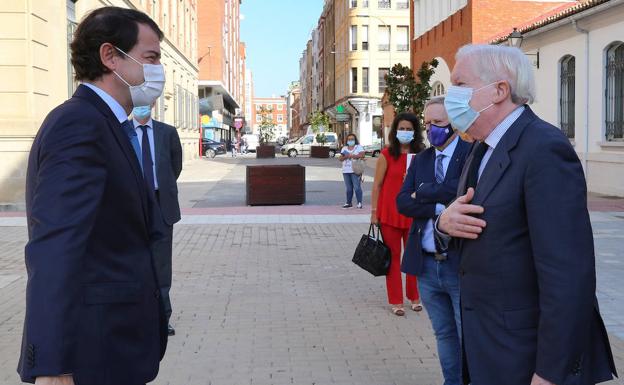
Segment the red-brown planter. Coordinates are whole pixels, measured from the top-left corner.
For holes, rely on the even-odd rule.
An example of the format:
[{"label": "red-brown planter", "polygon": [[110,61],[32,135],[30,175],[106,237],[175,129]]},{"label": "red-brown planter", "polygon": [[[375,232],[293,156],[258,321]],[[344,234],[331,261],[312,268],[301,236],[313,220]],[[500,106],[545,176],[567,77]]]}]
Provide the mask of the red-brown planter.
[{"label": "red-brown planter", "polygon": [[329,158],[330,150],[330,148],[325,146],[311,146],[310,157],[317,158]]},{"label": "red-brown planter", "polygon": [[298,165],[254,165],[246,167],[246,201],[247,205],[299,205],[305,203],[305,167]]},{"label": "red-brown planter", "polygon": [[256,157],[259,158],[275,158],[275,146],[269,145],[261,145],[256,148]]}]

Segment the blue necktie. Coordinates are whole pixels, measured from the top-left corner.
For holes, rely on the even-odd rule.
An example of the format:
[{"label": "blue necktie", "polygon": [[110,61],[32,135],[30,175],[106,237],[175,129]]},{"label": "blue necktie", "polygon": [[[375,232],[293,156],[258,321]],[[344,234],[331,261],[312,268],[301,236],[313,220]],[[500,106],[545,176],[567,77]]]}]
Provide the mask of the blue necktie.
[{"label": "blue necktie", "polygon": [[127,120],[121,125],[128,137],[134,150],[141,169],[143,169],[142,160],[142,153],[141,149],[135,129],[133,124],[131,120]]},{"label": "blue necktie", "polygon": [[443,160],[445,156],[444,154],[440,154],[436,156],[435,174],[436,182],[439,184],[443,183],[445,177],[444,175],[443,164]]},{"label": "blue necktie", "polygon": [[148,125],[140,125],[139,127],[142,131],[142,163],[144,166],[144,178],[150,191],[155,191],[155,181],[153,169],[153,162],[151,152],[151,148],[148,135]]}]

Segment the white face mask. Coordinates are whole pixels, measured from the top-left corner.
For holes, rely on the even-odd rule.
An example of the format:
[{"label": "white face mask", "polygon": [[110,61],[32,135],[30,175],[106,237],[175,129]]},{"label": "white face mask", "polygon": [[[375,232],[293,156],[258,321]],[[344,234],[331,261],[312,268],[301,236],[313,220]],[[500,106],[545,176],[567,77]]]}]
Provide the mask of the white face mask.
[{"label": "white face mask", "polygon": [[144,64],[140,62],[120,49],[116,47],[115,48],[119,51],[132,60],[143,67],[143,73],[144,81],[141,85],[132,86],[115,71],[113,71],[118,78],[126,84],[129,88],[133,104],[135,107],[151,105],[162,95],[165,83],[165,74],[163,64]]}]

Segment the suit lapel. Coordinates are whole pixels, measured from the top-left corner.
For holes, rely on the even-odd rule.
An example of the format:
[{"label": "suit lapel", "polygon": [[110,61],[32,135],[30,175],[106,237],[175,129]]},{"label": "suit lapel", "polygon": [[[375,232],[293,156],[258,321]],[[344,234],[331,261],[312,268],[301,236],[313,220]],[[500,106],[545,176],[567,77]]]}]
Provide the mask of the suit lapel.
[{"label": "suit lapel", "polygon": [[159,175],[159,171],[162,165],[161,156],[164,152],[165,146],[165,130],[161,127],[159,122],[152,120],[153,127],[154,143],[154,150],[155,154],[154,155],[156,170],[156,174]]},{"label": "suit lapel", "polygon": [[139,162],[133,149],[129,139],[114,114],[105,102],[93,91],[84,85],[80,85],[76,91],[74,96],[88,100],[106,117],[107,123],[126,158],[129,163],[135,177],[135,179],[141,199],[141,203],[146,226],[149,222],[148,218],[146,186],[142,174]]},{"label": "suit lapel", "polygon": [[430,152],[425,158],[425,160],[421,166],[421,168],[424,167],[424,170],[421,169],[422,177],[421,182],[426,182],[435,181],[435,173],[434,169],[435,165],[435,149],[432,147],[430,147]]},{"label": "suit lapel", "polygon": [[468,171],[473,160],[477,142],[474,142],[469,148],[470,153],[461,172],[460,178],[459,180],[457,194],[457,198],[465,194],[466,190]]},{"label": "suit lapel", "polygon": [[480,205],[484,203],[488,196],[497,184],[511,163],[509,152],[516,146],[520,136],[526,126],[536,117],[527,105],[524,111],[503,136],[493,152],[485,167],[477,185],[475,196],[473,200],[473,204]]},{"label": "suit lapel", "polygon": [[445,180],[455,178],[456,175],[461,175],[462,169],[460,168],[461,162],[465,155],[465,153],[469,145],[460,138],[458,142],[455,150],[452,156],[449,166],[445,175]]}]

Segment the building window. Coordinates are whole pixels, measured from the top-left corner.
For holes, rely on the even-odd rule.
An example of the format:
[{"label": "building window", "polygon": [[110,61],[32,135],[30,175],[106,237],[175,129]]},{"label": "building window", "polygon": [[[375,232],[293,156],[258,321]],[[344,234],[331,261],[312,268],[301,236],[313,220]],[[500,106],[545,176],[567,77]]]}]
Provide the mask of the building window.
[{"label": "building window", "polygon": [[68,46],[67,55],[67,63],[68,67],[67,71],[68,79],[68,96],[71,97],[77,88],[78,83],[75,79],[75,72],[73,66],[71,62],[71,50],[70,46],[77,26],[76,14],[75,9],[75,0],[66,0],[67,16],[67,42]]},{"label": "building window", "polygon": [[279,114],[278,116],[277,114],[277,121],[279,122],[283,122],[283,115]]},{"label": "building window", "polygon": [[379,84],[378,91],[380,93],[384,93],[386,88],[386,76],[387,76],[389,72],[389,68],[379,68],[378,73],[378,79],[379,77],[378,84]]},{"label": "building window", "polygon": [[363,0],[362,5],[363,8],[368,8],[369,6],[369,0]]},{"label": "building window", "polygon": [[357,8],[357,0],[350,0],[350,7],[353,8]]},{"label": "building window", "polygon": [[355,94],[356,92],[357,94],[357,68],[351,68],[351,92]]},{"label": "building window", "polygon": [[434,97],[440,96],[445,94],[445,88],[442,82],[436,81],[432,86],[431,96]]},{"label": "building window", "polygon": [[409,51],[409,27],[407,26],[398,26],[397,29],[398,36],[397,37],[398,42],[397,43],[397,51]]},{"label": "building window", "polygon": [[383,9],[390,9],[391,7],[391,1],[389,0],[379,0],[378,3],[378,8]]},{"label": "building window", "polygon": [[569,138],[575,138],[575,57],[568,55],[561,60],[560,67],[560,97],[559,101],[560,105],[560,126],[563,133]]},{"label": "building window", "polygon": [[611,45],[607,51],[606,70],[606,141],[620,140],[624,139],[624,43],[620,42]]},{"label": "building window", "polygon": [[379,37],[379,48],[378,46],[379,51],[389,51],[390,49],[390,26],[386,26],[380,25],[379,27],[378,25]]},{"label": "building window", "polygon": [[405,0],[399,0],[401,1],[397,1],[397,9],[409,9],[409,2]]},{"label": "building window", "polygon": [[365,67],[363,68],[362,69],[362,92],[365,93],[369,93],[369,68]]},{"label": "building window", "polygon": [[363,51],[367,51],[369,48],[368,38],[369,26],[367,25],[363,25],[362,28],[362,49]]},{"label": "building window", "polygon": [[352,25],[351,28],[351,49],[352,51],[356,51],[357,49],[357,27],[356,25]]}]

